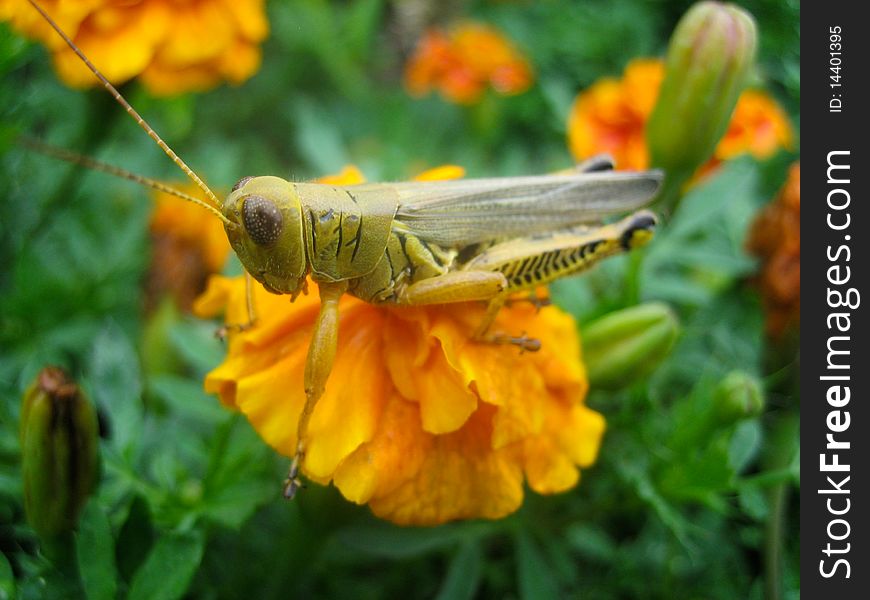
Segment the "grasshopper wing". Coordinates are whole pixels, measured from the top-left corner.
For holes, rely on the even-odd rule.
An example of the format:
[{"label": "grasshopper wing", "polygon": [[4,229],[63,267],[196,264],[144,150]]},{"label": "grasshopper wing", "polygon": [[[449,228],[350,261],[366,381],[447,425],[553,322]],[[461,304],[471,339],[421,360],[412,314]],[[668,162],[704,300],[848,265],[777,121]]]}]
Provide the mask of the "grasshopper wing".
[{"label": "grasshopper wing", "polygon": [[537,176],[398,183],[388,184],[399,194],[399,207],[395,218],[396,224],[422,239],[447,247],[457,247],[484,241],[536,234],[578,225],[599,223],[608,216],[629,212],[648,204],[658,189],[663,175],[659,171],[642,172],[613,172],[573,173]]}]

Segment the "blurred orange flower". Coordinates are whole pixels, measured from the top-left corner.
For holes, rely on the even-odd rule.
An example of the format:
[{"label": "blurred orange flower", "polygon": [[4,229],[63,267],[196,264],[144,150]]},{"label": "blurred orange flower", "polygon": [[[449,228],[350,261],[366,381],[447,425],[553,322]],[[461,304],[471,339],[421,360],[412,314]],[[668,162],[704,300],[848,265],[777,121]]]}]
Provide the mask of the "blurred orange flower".
[{"label": "blurred orange flower", "polygon": [[[43,0],[39,3],[111,82],[120,84],[137,76],[154,95],[170,95],[210,88],[224,81],[239,85],[258,70],[261,57],[259,46],[269,31],[262,0],[141,0],[137,2],[118,2],[110,0],[94,0],[75,2],[60,0]],[[45,44],[51,50],[56,71],[64,82],[73,87],[91,87],[99,84],[96,79],[29,3],[19,0],[0,0],[0,20],[10,21],[16,30]]]},{"label": "blurred orange flower", "polygon": [[[309,479],[325,484],[331,481],[349,501],[368,505],[377,516],[401,524],[433,525],[457,519],[502,517],[516,510],[522,502],[524,480],[537,493],[557,493],[571,488],[579,481],[580,469],[594,463],[605,426],[603,417],[583,404],[588,385],[573,318],[552,306],[537,313],[530,304],[517,303],[501,311],[494,328],[509,332],[527,331],[543,342],[540,352],[522,354],[514,347],[473,343],[468,337],[483,316],[484,305],[475,303],[407,308],[375,306],[346,295],[341,301],[339,343],[334,368],[311,419],[302,471]],[[224,405],[243,412],[265,441],[289,457],[296,451],[296,424],[305,401],[302,382],[308,344],[319,307],[316,294],[299,297],[295,303],[254,286],[258,318],[256,327],[232,334],[226,360],[206,376],[205,389],[218,394]],[[207,291],[195,304],[196,313],[207,318],[223,311],[227,323],[246,322],[247,312],[244,278],[213,277]],[[444,170],[432,170],[427,176],[445,175]],[[445,171],[456,175],[456,166]]]},{"label": "blurred orange flower", "polygon": [[[645,137],[645,127],[657,99],[664,73],[664,63],[657,59],[637,59],[627,65],[622,79],[606,78],[595,83],[576,97],[569,116],[568,140],[571,153],[579,161],[603,152],[613,155],[618,169],[642,170],[650,167]],[[770,158],[779,148],[790,148],[793,142],[793,132],[787,117],[781,107],[765,93],[757,90],[747,90],[741,94],[730,121],[729,127],[709,162],[701,168],[701,172],[708,171],[720,162],[748,152],[759,159]]]},{"label": "blurred orange flower", "polygon": [[770,158],[781,148],[790,148],[793,143],[793,132],[787,116],[779,105],[765,93],[757,90],[747,90],[741,94],[734,111],[728,129],[716,148],[713,159],[717,161],[724,161],[747,152],[760,159]]},{"label": "blurred orange flower", "polygon": [[500,94],[509,95],[522,93],[530,87],[533,77],[529,63],[500,32],[491,27],[471,22],[463,22],[448,32],[438,29],[432,29],[424,35],[405,68],[405,85],[410,94],[421,97],[436,88],[446,99],[459,104],[472,104],[480,100],[488,85]]},{"label": "blurred orange flower", "polygon": [[[205,288],[208,277],[221,271],[231,251],[222,223],[211,214],[198,206],[166,193],[156,192],[154,196],[155,206],[150,223],[150,231],[152,239],[152,258],[146,288],[146,304],[148,309],[153,309],[166,293],[174,298],[178,307],[184,310],[189,310],[194,300]],[[178,185],[178,190],[196,196],[199,190],[195,185]]]},{"label": "blurred orange flower", "polygon": [[655,104],[664,73],[663,63],[655,59],[637,59],[627,65],[622,79],[606,78],[600,80],[576,97],[570,113],[568,129],[570,151],[575,158],[582,160],[601,153],[608,153],[615,159],[617,169],[642,170],[649,167],[649,158],[645,137],[645,126]]},{"label": "blurred orange flower", "polygon": [[762,295],[766,316],[766,330],[771,337],[780,338],[790,329],[799,326],[800,314],[800,164],[795,162],[790,168],[787,180],[776,199],[761,211],[752,225],[747,244],[748,251],[760,258],[761,262],[757,283]]}]

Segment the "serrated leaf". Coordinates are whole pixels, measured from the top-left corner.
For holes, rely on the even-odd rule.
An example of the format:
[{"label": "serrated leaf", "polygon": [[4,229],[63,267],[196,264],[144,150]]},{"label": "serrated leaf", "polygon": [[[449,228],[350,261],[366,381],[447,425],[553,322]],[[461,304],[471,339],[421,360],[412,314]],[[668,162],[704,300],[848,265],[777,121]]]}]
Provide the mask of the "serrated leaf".
[{"label": "serrated leaf", "polygon": [[476,541],[469,541],[461,545],[451,560],[447,575],[437,596],[437,600],[461,600],[474,598],[480,583],[483,559],[480,547]]},{"label": "serrated leaf", "polygon": [[89,377],[96,403],[109,415],[111,431],[111,442],[124,457],[131,458],[138,446],[143,427],[142,384],[138,356],[132,343],[120,329],[113,324],[108,324],[100,333],[94,342],[89,372]]},{"label": "serrated leaf", "polygon": [[279,493],[279,486],[275,480],[255,480],[251,478],[246,478],[233,484],[223,486],[207,494],[200,509],[204,516],[214,522],[231,529],[238,529],[249,519],[258,508],[272,500],[277,500]]},{"label": "serrated leaf", "polygon": [[217,400],[203,390],[201,381],[195,381],[175,375],[158,375],[149,379],[149,391],[166,402],[174,414],[193,419],[205,423],[215,425],[227,419],[230,413],[221,407]]},{"label": "serrated leaf", "polygon": [[200,564],[204,549],[204,537],[199,531],[181,534],[175,533],[166,534],[156,542],[144,564],[136,572],[131,583],[128,600],[174,600],[183,596],[186,591],[193,576]]},{"label": "serrated leaf", "polygon": [[85,507],[80,518],[75,539],[79,572],[86,597],[92,600],[111,600],[115,597],[117,589],[117,571],[115,561],[115,547],[110,524],[104,508],[92,499]]},{"label": "serrated leaf", "polygon": [[753,202],[757,184],[758,168],[752,160],[735,160],[727,163],[715,174],[694,187],[685,198],[675,216],[668,225],[668,237],[690,236],[698,232],[706,232],[717,222],[717,216],[722,212],[728,211],[734,202]]}]

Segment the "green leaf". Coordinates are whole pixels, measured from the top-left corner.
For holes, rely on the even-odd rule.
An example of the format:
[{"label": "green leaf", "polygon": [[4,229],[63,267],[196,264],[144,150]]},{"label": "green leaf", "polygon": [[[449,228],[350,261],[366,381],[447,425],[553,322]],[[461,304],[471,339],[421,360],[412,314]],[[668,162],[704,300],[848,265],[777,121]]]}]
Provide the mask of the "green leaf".
[{"label": "green leaf", "polygon": [[323,108],[307,100],[300,99],[294,104],[297,126],[297,132],[296,143],[299,151],[314,171],[323,174],[335,172],[349,162],[344,142],[334,122]]},{"label": "green leaf", "polygon": [[470,599],[474,597],[480,583],[483,557],[478,543],[471,541],[462,544],[451,561],[446,577],[437,597],[438,600],[455,600]]},{"label": "green leaf", "polygon": [[244,477],[235,482],[227,483],[205,496],[199,509],[205,517],[228,528],[237,529],[243,525],[259,507],[266,504],[270,501],[277,501],[279,496],[280,488],[277,481],[271,479],[267,480],[258,480],[251,477]]},{"label": "green leaf", "polygon": [[483,535],[492,529],[491,525],[482,523],[445,525],[437,528],[403,528],[387,525],[360,526],[344,528],[336,534],[342,544],[369,554],[392,558],[406,558],[420,555],[436,549],[446,548],[468,539]]},{"label": "green leaf", "polygon": [[134,575],[131,585],[128,600],[173,600],[184,595],[193,576],[200,564],[204,549],[204,536],[199,532],[190,532],[185,534],[172,533],[166,534],[157,541],[145,562]]},{"label": "green leaf", "polygon": [[203,390],[201,381],[195,381],[176,375],[155,375],[149,379],[149,391],[164,401],[175,416],[192,419],[199,422],[216,425],[226,420],[230,414],[227,410],[223,409],[215,397],[208,394]]},{"label": "green leaf", "polygon": [[729,466],[733,469],[735,473],[739,473],[743,471],[759,452],[762,442],[762,434],[760,425],[758,421],[754,419],[739,424],[736,428],[729,444],[728,453],[728,458]]},{"label": "green leaf", "polygon": [[169,330],[169,339],[175,351],[189,364],[199,371],[206,371],[212,369],[223,360],[226,351],[225,347],[215,336],[216,326],[210,321],[202,321],[191,319],[176,322]]},{"label": "green leaf", "polygon": [[378,31],[379,25],[379,20],[384,9],[384,0],[359,0],[346,8],[347,14],[345,21],[345,34],[343,38],[343,44],[347,50],[361,55]]},{"label": "green leaf", "polygon": [[115,562],[115,549],[110,524],[104,507],[92,500],[85,507],[82,513],[75,539],[79,572],[86,597],[92,600],[115,599],[117,588],[117,572]]},{"label": "green leaf", "polygon": [[518,569],[518,585],[520,597],[524,600],[547,600],[559,597],[558,588],[553,574],[528,531],[522,530],[517,534],[516,546]]},{"label": "green leaf", "polygon": [[144,497],[136,495],[132,500],[127,511],[126,519],[117,534],[116,551],[118,569],[123,579],[127,581],[131,580],[136,571],[143,565],[156,538],[149,507]]},{"label": "green leaf", "polygon": [[95,399],[98,405],[104,409],[110,418],[111,441],[121,454],[129,459],[138,447],[143,427],[143,408],[141,400],[142,387],[138,356],[132,343],[122,330],[114,324],[109,324],[100,333],[94,341],[89,373]]},{"label": "green leaf", "polygon": [[568,527],[565,533],[565,537],[569,544],[580,554],[586,558],[605,565],[616,556],[617,548],[613,540],[605,529],[588,523],[575,523]]},{"label": "green leaf", "polygon": [[740,507],[744,513],[759,522],[761,522],[766,519],[769,513],[769,509],[768,500],[766,496],[765,490],[756,486],[741,486],[738,491],[738,500]]},{"label": "green leaf", "polygon": [[15,597],[16,588],[13,570],[5,554],[0,553],[0,600],[8,600]]}]

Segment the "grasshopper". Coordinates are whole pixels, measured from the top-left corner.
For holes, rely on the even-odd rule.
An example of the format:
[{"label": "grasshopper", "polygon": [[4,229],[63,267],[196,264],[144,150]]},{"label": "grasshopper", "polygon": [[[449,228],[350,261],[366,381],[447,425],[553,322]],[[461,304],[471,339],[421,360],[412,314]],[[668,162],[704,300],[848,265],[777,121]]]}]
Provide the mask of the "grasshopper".
[{"label": "grasshopper", "polygon": [[[654,197],[662,178],[659,172],[616,173],[608,157],[594,158],[570,170],[553,175],[419,182],[342,185],[297,183],[273,176],[243,177],[222,202],[171,149],[34,0],[29,0],[137,123],[205,194],[207,202],[112,166],[34,144],[38,150],[165,191],[202,206],[222,221],[229,241],[248,274],[249,320],[233,327],[242,329],[256,325],[256,315],[251,298],[250,279],[256,279],[268,292],[290,295],[291,301],[307,290],[308,279],[318,283],[321,305],[308,350],[304,379],[306,402],[297,427],[298,446],[285,485],[285,497],[292,498],[300,485],[299,474],[309,419],[327,383],[337,349],[339,299],[347,293],[369,303],[411,306],[476,301],[489,303],[481,324],[469,335],[477,342],[515,345],[532,352],[540,346],[536,339],[490,332],[491,323],[510,296],[586,270],[600,260],[645,244],[652,237],[657,219],[651,211],[639,209]],[[618,221],[605,224],[607,217],[636,211]]]}]

